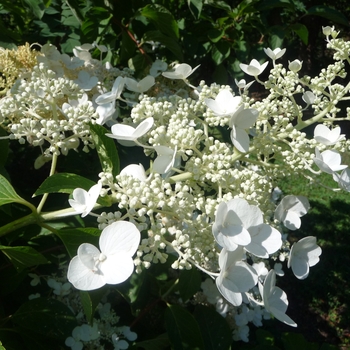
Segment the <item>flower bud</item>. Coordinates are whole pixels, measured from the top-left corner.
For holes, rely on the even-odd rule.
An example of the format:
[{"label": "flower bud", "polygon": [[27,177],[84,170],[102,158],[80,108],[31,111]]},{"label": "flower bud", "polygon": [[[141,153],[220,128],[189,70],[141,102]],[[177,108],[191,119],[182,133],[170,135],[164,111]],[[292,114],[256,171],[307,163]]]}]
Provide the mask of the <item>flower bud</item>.
[{"label": "flower bud", "polygon": [[292,72],[296,73],[301,69],[302,65],[302,61],[301,61],[297,59],[291,62],[289,62],[289,66],[288,67]]}]

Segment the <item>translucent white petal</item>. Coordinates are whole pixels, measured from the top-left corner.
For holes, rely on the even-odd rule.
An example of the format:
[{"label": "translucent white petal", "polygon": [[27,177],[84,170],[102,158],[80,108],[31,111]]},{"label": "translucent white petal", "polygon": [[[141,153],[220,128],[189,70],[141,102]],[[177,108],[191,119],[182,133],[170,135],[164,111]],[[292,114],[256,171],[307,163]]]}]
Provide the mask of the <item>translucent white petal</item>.
[{"label": "translucent white petal", "polygon": [[142,136],[148,132],[152,127],[154,123],[154,121],[153,117],[150,117],[144,120],[138,125],[133,134],[134,138],[136,139]]},{"label": "translucent white petal", "polygon": [[69,282],[72,283],[75,288],[86,291],[93,290],[97,289],[105,285],[105,281],[103,276],[98,272],[100,271],[94,272],[85,266],[77,256],[71,260],[68,268],[67,277]]},{"label": "translucent white petal", "polygon": [[141,165],[143,164],[131,164],[127,166],[120,172],[121,177],[122,176],[127,175],[127,176],[131,176],[141,181],[145,181],[147,177],[143,166]]},{"label": "translucent white petal", "polygon": [[137,249],[140,241],[141,236],[139,231],[133,223],[125,221],[119,221],[113,223],[109,225],[102,231],[99,242],[101,252],[107,256],[116,254],[119,252],[123,252],[129,256],[133,256]]},{"label": "translucent white petal", "polygon": [[106,133],[106,135],[112,138],[114,138],[124,140],[134,140],[133,133],[135,132],[135,128],[132,127],[128,125],[120,124],[114,124],[111,128],[112,134]]},{"label": "translucent white petal", "polygon": [[263,218],[262,214],[260,210],[257,206],[251,205],[245,200],[240,198],[235,198],[227,202],[228,210],[235,212],[237,216],[238,216],[244,227],[248,229],[251,226],[255,226],[263,223]]},{"label": "translucent white petal", "polygon": [[86,267],[90,269],[94,269],[95,265],[95,257],[98,257],[100,254],[100,250],[93,245],[89,243],[82,243],[78,248],[78,249],[77,253],[80,260]]},{"label": "translucent white petal", "polygon": [[104,276],[106,284],[118,284],[123,282],[129,278],[132,273],[134,269],[134,264],[132,259],[129,253],[121,252],[119,252],[113,255],[109,254],[106,260],[103,261],[100,268]]},{"label": "translucent white petal", "polygon": [[291,264],[292,270],[295,276],[299,279],[304,279],[308,277],[309,273],[309,265],[306,259],[299,256],[294,256],[292,259]]},{"label": "translucent white petal", "polygon": [[259,115],[259,112],[255,109],[244,109],[235,115],[235,117],[233,123],[236,127],[236,128],[243,129],[247,129],[251,127],[256,121]]},{"label": "translucent white petal", "polygon": [[233,125],[231,132],[231,139],[233,144],[237,149],[239,151],[243,153],[247,153],[249,150],[249,144],[250,142],[249,137],[245,130],[236,128]]}]

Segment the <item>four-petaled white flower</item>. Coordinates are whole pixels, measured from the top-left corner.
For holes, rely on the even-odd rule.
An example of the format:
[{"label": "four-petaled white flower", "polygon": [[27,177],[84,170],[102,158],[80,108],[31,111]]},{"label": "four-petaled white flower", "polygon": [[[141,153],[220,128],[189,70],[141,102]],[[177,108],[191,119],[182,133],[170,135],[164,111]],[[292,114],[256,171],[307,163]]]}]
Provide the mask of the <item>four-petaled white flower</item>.
[{"label": "four-petaled white flower", "polygon": [[285,292],[278,287],[275,286],[276,280],[276,273],[272,269],[266,276],[263,287],[259,282],[259,290],[262,297],[265,308],[268,312],[272,314],[275,318],[284,323],[290,326],[297,327],[297,325],[290,317],[286,315],[286,311],[288,306],[288,302],[287,297]]},{"label": "four-petaled white flower", "polygon": [[293,244],[290,252],[290,256],[287,264],[288,268],[292,267],[292,270],[295,276],[299,279],[304,279],[308,277],[309,273],[309,267],[316,265],[319,261],[319,257],[322,252],[321,248],[316,244],[316,237],[309,236],[304,238]]},{"label": "four-petaled white flower", "polygon": [[341,156],[337,151],[333,150],[327,150],[321,153],[319,151],[317,147],[315,149],[315,156],[313,159],[314,163],[318,166],[321,171],[330,174],[332,174],[337,171],[343,170],[343,169],[347,168],[347,165],[342,165],[341,162]]},{"label": "four-petaled white flower", "polygon": [[85,91],[90,91],[98,82],[98,78],[95,76],[90,76],[90,74],[86,71],[83,70],[79,72],[78,77],[74,82],[79,85],[79,87]]},{"label": "four-petaled white flower", "polygon": [[193,73],[200,65],[199,65],[192,69],[193,68],[189,65],[185,63],[181,63],[183,64],[176,64],[173,71],[163,72],[162,75],[167,78],[172,79],[179,79],[183,80],[185,79]]},{"label": "four-petaled white flower", "polygon": [[230,134],[233,145],[237,148],[238,151],[245,153],[249,151],[249,136],[245,129],[249,129],[256,121],[258,117],[259,113],[256,109],[247,109],[239,108],[234,114],[231,118],[229,125],[232,129]]},{"label": "four-petaled white flower", "polygon": [[264,51],[266,55],[274,61],[282,57],[286,51],[286,49],[274,48],[276,49],[272,50],[269,48],[264,48]]},{"label": "four-petaled white flower", "polygon": [[89,191],[87,191],[81,188],[76,188],[73,192],[73,199],[68,199],[69,203],[73,209],[83,217],[89,214],[95,205],[99,196],[102,186],[100,182],[90,188]]},{"label": "four-petaled white flower", "polygon": [[69,264],[67,276],[69,280],[75,288],[86,291],[93,290],[100,288],[106,284],[118,284],[124,282],[132,273],[134,269],[134,265],[132,257],[137,250],[140,240],[140,232],[133,223],[124,221],[115,222],[108,226],[103,230],[99,239],[100,250],[93,245],[88,243],[81,244],[78,249],[78,255],[73,258]]},{"label": "four-petaled white flower", "polygon": [[345,139],[345,134],[340,134],[342,129],[338,126],[337,126],[331,130],[325,125],[321,124],[319,124],[315,127],[314,132],[314,139],[318,142],[328,146],[333,145],[342,140]]},{"label": "four-petaled white flower", "polygon": [[281,201],[277,207],[275,211],[275,219],[283,223],[285,227],[291,230],[295,230],[301,227],[301,222],[300,217],[304,216],[310,208],[310,205],[307,198],[303,196],[287,195]]},{"label": "four-petaled white flower", "polygon": [[205,99],[205,103],[207,107],[211,109],[215,115],[225,117],[223,116],[233,115],[236,111],[245,108],[242,104],[239,108],[242,98],[239,96],[234,96],[229,90],[225,89],[220,91],[216,97],[215,100],[210,98]]},{"label": "four-petaled white flower", "polygon": [[220,292],[229,302],[235,306],[241,305],[242,301],[242,294],[248,291],[256,285],[258,280],[258,276],[254,268],[243,261],[244,252],[242,248],[238,247],[235,251],[229,251],[224,248],[220,251],[219,259],[220,273],[216,280],[216,284]]},{"label": "four-petaled white flower", "polygon": [[260,210],[257,206],[251,205],[245,200],[240,198],[236,198],[226,202],[221,202],[218,207],[214,223],[212,227],[212,231],[216,241],[222,247],[229,251],[236,250],[238,246],[243,246],[245,250],[259,257],[267,258],[271,254],[277,251],[282,245],[281,235],[279,231],[264,223],[262,214]]},{"label": "four-petaled white flower", "polygon": [[144,120],[135,128],[131,126],[122,124],[114,124],[111,128],[112,134],[108,133],[106,133],[107,136],[118,140],[133,141],[135,141],[140,137],[146,134],[152,127],[154,123],[154,121],[153,117],[149,117]]},{"label": "four-petaled white flower", "polygon": [[251,76],[255,76],[253,77],[260,75],[264,70],[268,64],[268,62],[266,62],[261,65],[256,59],[252,59],[249,65],[241,63],[239,65],[242,71]]},{"label": "four-petaled white flower", "polygon": [[155,83],[155,80],[153,76],[151,75],[146,76],[146,77],[139,81],[137,81],[131,78],[125,78],[125,83],[128,90],[139,93],[143,93],[150,89]]}]

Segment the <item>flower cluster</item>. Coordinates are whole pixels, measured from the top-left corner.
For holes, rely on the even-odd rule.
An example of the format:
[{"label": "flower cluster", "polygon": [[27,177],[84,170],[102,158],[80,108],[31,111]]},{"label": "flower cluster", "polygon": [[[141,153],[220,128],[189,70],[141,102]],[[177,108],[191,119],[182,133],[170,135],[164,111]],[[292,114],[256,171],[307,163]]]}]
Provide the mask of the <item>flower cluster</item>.
[{"label": "flower cluster", "polygon": [[[76,48],[74,58],[63,56],[53,46],[43,48],[42,55],[28,77],[17,81],[7,96],[1,100],[1,122],[7,124],[12,137],[42,147],[45,161],[53,155],[67,154],[69,149],[77,149],[81,141],[86,149],[93,146],[88,123],[96,123],[110,127],[106,135],[128,150],[141,146],[147,159],[143,164],[129,164],[116,176],[106,171],[99,173],[100,181],[88,191],[77,187],[68,203],[83,217],[95,210],[98,196],[108,197],[113,205],[112,211],[95,214],[101,231],[100,250],[87,242],[81,245],[68,267],[68,279],[76,289],[91,290],[125,281],[135,269],[138,274],[153,264],[164,263],[172,256],[176,257],[171,265],[175,269],[197,268],[215,280],[215,297],[207,296],[208,302],[214,303],[221,314],[229,304],[235,339],[248,340],[248,321],[258,326],[266,313],[291,326],[297,325],[286,313],[288,304],[287,296],[276,284],[276,275],[283,276],[281,265],[287,256],[286,267],[291,269],[298,279],[307,278],[310,268],[318,262],[321,251],[314,236],[305,237],[291,247],[284,232],[298,229],[310,207],[308,199],[301,195],[288,195],[277,201],[273,194],[280,178],[300,173],[315,183],[319,174],[324,173],[331,175],[339,189],[350,190],[350,174],[347,165],[342,164],[342,153],[349,150],[349,144],[336,122],[350,119],[350,108],[344,118],[338,118],[338,102],[347,99],[350,85],[343,86],[338,83],[345,76],[344,61],[349,59],[349,44],[338,38],[333,29],[324,28],[329,48],[333,49],[336,62],[314,78],[298,76],[303,63],[296,59],[285,66],[275,62],[285,54],[285,49],[266,49],[265,53],[273,62],[267,82],[260,81],[259,76],[269,65],[268,61],[261,64],[254,59],[248,64],[241,63],[241,70],[269,92],[266,98],[256,101],[249,97],[251,82],[237,81],[238,94],[230,87],[202,82],[195,87],[186,80],[197,69],[183,63],[170,66],[156,62],[150,68],[149,74],[139,81],[133,78],[131,72],[112,69],[91,58],[88,47]],[[65,343],[70,347],[84,338],[84,331],[79,327]],[[118,114],[118,103],[130,108],[130,114],[124,117]],[[304,132],[308,126],[314,126],[313,134]],[[113,342],[118,343],[120,334],[115,333]],[[272,260],[281,262],[271,265]]]}]

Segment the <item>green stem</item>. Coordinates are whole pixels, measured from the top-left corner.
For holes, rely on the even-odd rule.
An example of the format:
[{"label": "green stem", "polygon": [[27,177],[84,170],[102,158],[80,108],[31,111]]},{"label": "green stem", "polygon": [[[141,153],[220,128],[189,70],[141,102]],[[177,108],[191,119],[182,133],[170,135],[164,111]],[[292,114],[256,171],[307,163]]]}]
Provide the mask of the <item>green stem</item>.
[{"label": "green stem", "polygon": [[20,218],[5,225],[1,227],[0,228],[0,237],[5,236],[5,235],[18,229],[32,224],[38,223],[39,219],[39,217],[36,213],[32,213],[28,215]]},{"label": "green stem", "polygon": [[[53,156],[51,164],[51,168],[50,170],[49,177],[53,175],[55,172],[57,164],[57,161],[58,157],[56,153],[54,153]],[[39,215],[47,199],[49,194],[47,193],[45,193],[42,198],[36,210]]]}]

